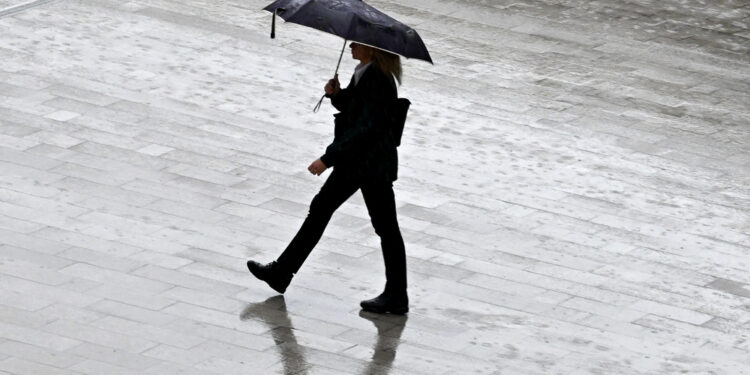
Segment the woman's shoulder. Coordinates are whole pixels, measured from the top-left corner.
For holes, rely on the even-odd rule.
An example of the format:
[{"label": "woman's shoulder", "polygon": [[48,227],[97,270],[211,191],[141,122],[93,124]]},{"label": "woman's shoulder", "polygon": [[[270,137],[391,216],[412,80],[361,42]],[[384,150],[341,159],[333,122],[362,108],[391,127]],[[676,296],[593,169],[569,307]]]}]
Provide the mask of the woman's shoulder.
[{"label": "woman's shoulder", "polygon": [[390,74],[386,72],[379,66],[375,64],[371,64],[368,68],[366,73],[368,72],[372,73],[372,75],[377,77],[379,79],[383,79],[392,78]]},{"label": "woman's shoulder", "polygon": [[363,77],[365,76],[369,76],[368,79],[371,85],[384,89],[396,89],[395,82],[393,75],[385,71],[381,68],[375,64],[371,64],[368,68]]}]

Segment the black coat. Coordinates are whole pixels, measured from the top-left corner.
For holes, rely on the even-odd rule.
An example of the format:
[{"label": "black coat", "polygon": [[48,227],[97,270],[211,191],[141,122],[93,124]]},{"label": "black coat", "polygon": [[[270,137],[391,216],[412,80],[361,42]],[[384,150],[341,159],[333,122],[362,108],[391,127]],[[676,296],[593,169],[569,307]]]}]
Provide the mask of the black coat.
[{"label": "black coat", "polygon": [[390,113],[397,97],[397,89],[393,77],[373,64],[366,69],[355,86],[353,77],[347,87],[331,98],[332,105],[341,112],[335,114],[335,134],[333,142],[328,146],[321,160],[324,164],[361,181],[393,181],[397,180],[398,159],[396,145],[391,129]]}]

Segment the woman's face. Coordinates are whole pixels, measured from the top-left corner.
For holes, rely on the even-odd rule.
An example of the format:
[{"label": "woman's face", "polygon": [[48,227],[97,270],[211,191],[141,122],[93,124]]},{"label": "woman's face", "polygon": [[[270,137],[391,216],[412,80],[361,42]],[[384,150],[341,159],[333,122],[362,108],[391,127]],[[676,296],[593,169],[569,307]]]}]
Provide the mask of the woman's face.
[{"label": "woman's face", "polygon": [[372,48],[368,46],[352,42],[350,46],[352,54],[352,58],[358,60],[364,64],[370,61],[372,54]]}]

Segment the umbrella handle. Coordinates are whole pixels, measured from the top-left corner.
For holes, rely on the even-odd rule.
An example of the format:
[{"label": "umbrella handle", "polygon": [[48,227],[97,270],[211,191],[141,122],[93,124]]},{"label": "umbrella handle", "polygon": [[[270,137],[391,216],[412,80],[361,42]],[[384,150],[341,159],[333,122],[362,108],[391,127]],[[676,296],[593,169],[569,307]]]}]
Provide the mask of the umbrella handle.
[{"label": "umbrella handle", "polygon": [[[346,45],[348,41],[349,40],[345,39],[344,42],[338,61],[336,69],[334,74],[334,78],[337,75],[343,55]],[[322,102],[325,97],[325,95],[323,95],[317,103],[313,110],[314,113],[317,113],[320,108],[322,104]]]}]

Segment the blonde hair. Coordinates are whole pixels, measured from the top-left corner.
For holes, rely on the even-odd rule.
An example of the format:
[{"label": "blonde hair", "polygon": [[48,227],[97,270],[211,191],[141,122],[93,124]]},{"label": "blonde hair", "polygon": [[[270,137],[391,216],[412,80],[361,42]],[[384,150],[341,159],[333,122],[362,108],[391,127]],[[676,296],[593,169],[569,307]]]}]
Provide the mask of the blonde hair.
[{"label": "blonde hair", "polygon": [[372,48],[372,60],[373,64],[380,68],[383,72],[392,74],[396,79],[400,86],[401,82],[402,72],[402,68],[400,58],[398,55],[385,51],[376,48]]}]

